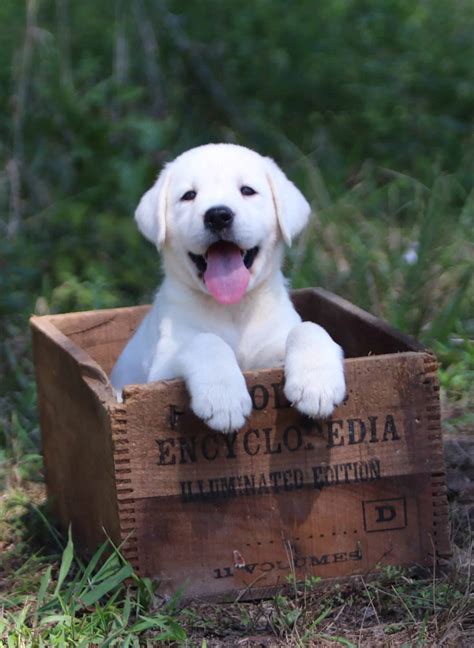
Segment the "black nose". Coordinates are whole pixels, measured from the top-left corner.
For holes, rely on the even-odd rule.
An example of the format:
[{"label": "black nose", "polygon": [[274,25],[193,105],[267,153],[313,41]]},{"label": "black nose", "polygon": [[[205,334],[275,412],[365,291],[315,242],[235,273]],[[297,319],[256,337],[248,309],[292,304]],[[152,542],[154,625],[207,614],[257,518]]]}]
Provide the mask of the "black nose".
[{"label": "black nose", "polygon": [[210,208],[205,212],[204,219],[204,224],[206,228],[212,230],[210,231],[218,232],[231,225],[235,214],[227,206],[216,206],[211,208]]}]

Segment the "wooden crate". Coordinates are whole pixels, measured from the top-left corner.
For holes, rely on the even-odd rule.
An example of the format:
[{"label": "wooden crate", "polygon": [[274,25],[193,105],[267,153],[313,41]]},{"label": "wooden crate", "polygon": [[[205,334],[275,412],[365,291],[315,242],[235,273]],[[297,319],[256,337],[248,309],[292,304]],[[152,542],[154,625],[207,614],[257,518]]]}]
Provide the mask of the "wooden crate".
[{"label": "wooden crate", "polygon": [[448,517],[435,357],[422,346],[344,300],[317,288],[293,292],[293,301],[304,319],[321,323],[344,349],[348,397],[328,420],[309,420],[290,407],[282,392],[283,370],[273,369],[245,373],[255,409],[246,426],[236,434],[223,435],[212,432],[190,412],[187,392],[181,380],[165,381],[125,388],[123,404],[116,404],[108,379],[113,363],[149,307],[137,307],[31,318],[47,487],[64,528],[71,523],[77,544],[90,551],[104,538],[104,529],[116,544],[124,543],[124,553],[140,574],[160,579],[160,593],[169,594],[185,583],[187,596],[225,599],[239,594],[246,597],[264,596],[285,583],[290,572],[300,579],[310,575],[328,578],[369,573],[386,564],[431,564],[436,557],[449,555]]}]

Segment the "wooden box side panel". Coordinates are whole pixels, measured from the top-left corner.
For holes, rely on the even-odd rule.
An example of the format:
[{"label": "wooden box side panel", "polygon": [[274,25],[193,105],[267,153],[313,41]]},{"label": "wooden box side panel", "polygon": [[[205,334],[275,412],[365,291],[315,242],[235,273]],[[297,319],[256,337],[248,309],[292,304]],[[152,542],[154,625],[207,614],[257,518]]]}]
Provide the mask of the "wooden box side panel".
[{"label": "wooden box side panel", "polygon": [[282,396],[282,370],[247,372],[246,378],[255,408],[246,426],[234,435],[218,435],[207,429],[189,410],[189,400],[181,380],[125,389],[125,403],[128,479],[123,497],[129,501],[134,564],[142,574],[162,579],[164,592],[171,593],[188,579],[187,595],[227,597],[256,588],[255,596],[282,585],[294,566],[299,578],[311,574],[329,578],[373,571],[378,564],[432,563],[434,550],[440,555],[450,553],[435,363],[429,353],[409,353],[345,361],[349,396],[328,421],[313,422],[297,413]]},{"label": "wooden box side panel", "polygon": [[68,339],[63,337],[45,318],[32,318],[33,349],[35,365],[46,482],[49,497],[64,529],[70,524],[79,545],[90,552],[105,538],[104,529],[116,543],[120,540],[110,422],[105,401],[110,395],[110,389],[100,381],[101,376],[96,367]]},{"label": "wooden box side panel", "polygon": [[311,288],[292,291],[292,301],[303,320],[313,321],[325,328],[337,343],[344,349],[345,357],[351,358],[411,351],[427,351],[422,345],[412,338],[402,333],[383,321],[335,294],[320,288]]},{"label": "wooden box side panel", "polygon": [[102,367],[105,372],[109,375],[119,355],[148,311],[150,307],[149,305],[126,308],[108,309],[96,311],[73,313],[49,317],[51,323]]}]

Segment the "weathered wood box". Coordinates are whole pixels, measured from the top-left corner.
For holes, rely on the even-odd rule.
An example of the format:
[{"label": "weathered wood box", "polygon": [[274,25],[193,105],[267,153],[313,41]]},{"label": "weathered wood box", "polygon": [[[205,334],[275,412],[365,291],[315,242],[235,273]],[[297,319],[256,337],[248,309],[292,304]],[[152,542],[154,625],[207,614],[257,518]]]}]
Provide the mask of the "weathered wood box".
[{"label": "weathered wood box", "polygon": [[31,318],[47,487],[62,524],[71,524],[77,544],[90,551],[108,534],[116,544],[124,543],[124,553],[140,574],[160,579],[160,592],[169,594],[185,583],[187,596],[223,599],[237,595],[259,597],[286,583],[288,574],[328,578],[369,573],[386,564],[432,564],[435,557],[449,555],[448,519],[435,357],[417,343],[345,301],[320,289],[294,291],[293,300],[303,319],[321,323],[344,349],[348,397],[329,420],[311,421],[290,407],[282,393],[283,370],[271,369],[245,374],[255,409],[246,426],[236,434],[222,435],[212,432],[189,411],[187,394],[182,381],[165,381],[125,388],[123,404],[116,403],[107,377],[117,357],[149,307],[127,308]]}]

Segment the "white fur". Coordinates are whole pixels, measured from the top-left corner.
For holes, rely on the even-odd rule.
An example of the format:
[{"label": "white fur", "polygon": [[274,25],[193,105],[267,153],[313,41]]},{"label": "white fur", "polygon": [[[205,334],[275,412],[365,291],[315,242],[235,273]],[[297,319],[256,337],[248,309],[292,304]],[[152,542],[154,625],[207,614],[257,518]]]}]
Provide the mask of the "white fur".
[{"label": "white fur", "polygon": [[[184,379],[191,396],[191,406],[194,412],[216,431],[227,432],[241,428],[251,411],[251,402],[242,373],[246,370],[285,365],[285,394],[300,411],[312,417],[328,416],[344,397],[345,391],[342,350],[319,325],[302,323],[289,298],[280,268],[283,255],[283,240],[289,245],[307,223],[311,208],[301,193],[273,161],[243,147],[227,144],[211,144],[190,150],[165,167],[155,184],[141,199],[135,215],[140,231],[162,251],[165,278],[156,296],[153,306],[120,356],[112,372],[111,382],[118,391],[128,384],[180,377]],[[211,296],[188,253],[203,255],[217,237],[204,228],[203,216],[207,209],[218,205],[228,206],[235,214],[232,228],[223,236],[245,250],[258,246],[259,252],[250,270],[251,276],[246,294],[238,304],[222,305]],[[184,193],[191,190],[198,192],[193,201],[180,200]],[[258,193],[244,197],[239,190],[245,184]]]}]

